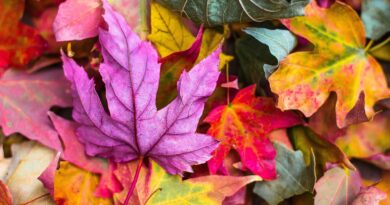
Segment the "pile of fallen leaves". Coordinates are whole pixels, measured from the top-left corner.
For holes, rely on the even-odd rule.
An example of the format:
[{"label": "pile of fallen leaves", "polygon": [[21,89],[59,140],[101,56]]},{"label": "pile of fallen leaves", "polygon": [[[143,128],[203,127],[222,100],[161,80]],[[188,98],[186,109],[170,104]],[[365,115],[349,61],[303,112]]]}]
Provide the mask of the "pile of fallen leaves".
[{"label": "pile of fallen leaves", "polygon": [[0,0],[0,154],[0,204],[9,205],[55,204],[74,205],[202,205],[214,204],[235,205],[289,204],[296,205],[390,205],[390,149],[390,11],[390,0],[346,0],[342,2],[327,0],[70,0]]}]

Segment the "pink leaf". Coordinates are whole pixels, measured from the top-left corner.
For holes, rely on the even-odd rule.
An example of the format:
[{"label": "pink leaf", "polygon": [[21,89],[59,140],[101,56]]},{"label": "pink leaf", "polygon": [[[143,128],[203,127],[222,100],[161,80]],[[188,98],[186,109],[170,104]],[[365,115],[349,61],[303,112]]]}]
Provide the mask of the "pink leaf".
[{"label": "pink leaf", "polygon": [[18,132],[32,140],[36,140],[45,145],[56,150],[61,151],[61,144],[55,131],[52,127],[47,115],[50,108],[55,105],[64,107],[71,106],[71,99],[69,85],[66,81],[61,70],[48,70],[39,72],[32,74],[28,74],[23,72],[8,70],[0,80],[0,113],[2,117],[0,120],[0,124],[5,135],[9,135]]},{"label": "pink leaf", "polygon": [[[97,36],[99,27],[102,21],[103,8],[102,7],[102,0],[68,0],[61,4],[57,15],[54,22],[53,27],[57,42],[58,41],[63,41],[80,40]],[[132,28],[136,28],[139,24],[138,9],[138,0],[114,0],[110,2],[116,10],[120,12],[125,15],[127,21]]]}]

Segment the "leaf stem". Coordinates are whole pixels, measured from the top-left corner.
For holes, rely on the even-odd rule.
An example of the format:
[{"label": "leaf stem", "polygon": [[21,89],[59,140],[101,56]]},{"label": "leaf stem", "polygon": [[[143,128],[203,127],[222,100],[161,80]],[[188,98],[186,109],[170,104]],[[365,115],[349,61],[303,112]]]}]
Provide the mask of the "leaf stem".
[{"label": "leaf stem", "polygon": [[44,194],[35,198],[28,201],[24,203],[20,204],[21,205],[26,205],[31,203],[35,201],[50,195],[50,193],[45,193],[47,194]]},{"label": "leaf stem", "polygon": [[150,4],[150,0],[139,0],[140,12],[140,36],[144,41],[149,33],[149,22]]},{"label": "leaf stem", "polygon": [[151,199],[153,195],[157,193],[158,191],[162,191],[162,188],[157,188],[156,190],[151,193],[153,194],[150,194],[150,195],[147,199],[144,204],[146,205],[150,199]]},{"label": "leaf stem", "polygon": [[[229,65],[227,62],[226,67],[226,83],[230,82],[229,81]],[[229,85],[227,88],[227,105],[231,104],[230,103],[230,99],[229,87]]]},{"label": "leaf stem", "polygon": [[390,37],[387,38],[387,39],[375,46],[368,51],[372,52],[381,48],[386,45],[386,44],[390,42]]},{"label": "leaf stem", "polygon": [[132,195],[134,190],[139,177],[139,175],[143,162],[143,157],[141,157],[136,170],[134,177],[129,190],[126,197],[124,204],[124,205],[128,205],[130,198]]},{"label": "leaf stem", "polygon": [[367,52],[370,48],[374,42],[373,40],[370,40],[366,47],[365,47],[364,51]]}]

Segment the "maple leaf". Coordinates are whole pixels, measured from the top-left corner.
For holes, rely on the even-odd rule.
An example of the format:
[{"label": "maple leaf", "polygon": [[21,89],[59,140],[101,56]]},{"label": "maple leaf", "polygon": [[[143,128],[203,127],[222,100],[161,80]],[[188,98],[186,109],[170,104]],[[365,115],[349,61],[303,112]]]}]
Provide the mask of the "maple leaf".
[{"label": "maple leaf", "polygon": [[[58,12],[53,24],[53,28],[55,35],[57,41],[63,41],[80,40],[88,38],[95,37],[98,33],[98,29],[102,21],[103,8],[102,7],[102,0],[91,0],[87,1],[81,0],[67,0],[60,5]],[[110,0],[110,3],[119,11],[125,15],[127,21],[131,26],[133,28],[137,27],[139,19],[137,10],[138,4],[138,0]]]},{"label": "maple leaf", "polygon": [[[221,204],[225,197],[230,196],[237,192],[239,189],[252,182],[261,180],[261,178],[255,175],[242,177],[226,176],[218,176],[216,175],[193,178],[183,181],[179,176],[174,176],[170,175],[161,167],[156,163],[151,160],[148,170],[144,165],[141,169],[140,176],[142,180],[137,183],[134,194],[130,200],[130,204],[137,205],[160,205],[158,204],[172,205],[181,204],[202,205],[206,204],[211,205]],[[115,194],[114,198],[116,198],[119,202],[118,204],[122,204],[126,195],[131,179],[129,176],[134,176],[137,165],[134,161],[127,164],[120,164],[115,173],[118,178],[123,184],[125,188],[121,193]]]},{"label": "maple leaf", "polygon": [[337,94],[336,111],[336,119],[338,127],[345,127],[347,124],[346,119],[348,114],[357,103],[361,94],[364,93],[364,110],[369,119],[374,113],[373,106],[376,101],[390,96],[390,91],[387,87],[386,79],[379,63],[372,57],[365,52],[364,46],[365,44],[364,27],[356,12],[348,6],[339,2],[334,3],[329,9],[319,8],[314,1],[310,5],[305,8],[305,17],[297,17],[284,20],[283,23],[293,32],[306,38],[315,45],[315,50],[308,52],[297,52],[289,55],[282,61],[278,70],[270,76],[269,80],[272,91],[278,95],[278,107],[282,109],[298,109],[303,112],[306,116],[311,116],[326,100],[332,91]]},{"label": "maple leaf", "polygon": [[60,163],[60,168],[56,171],[55,175],[54,186],[54,199],[57,204],[82,205],[91,204],[108,205],[113,204],[112,199],[108,198],[101,198],[94,195],[94,189],[98,186],[99,182],[99,177],[98,175],[79,168],[69,163],[69,162],[64,161]]},{"label": "maple leaf", "polygon": [[239,91],[235,97],[231,104],[217,107],[208,114],[204,121],[212,125],[207,132],[221,142],[218,148],[214,151],[213,158],[208,162],[209,168],[211,173],[215,173],[222,168],[223,159],[225,158],[231,148],[236,149],[241,157],[242,164],[254,173],[259,175],[265,179],[274,179],[276,175],[275,160],[276,152],[270,140],[268,139],[267,134],[276,129],[289,127],[301,123],[300,118],[292,112],[283,112],[275,107],[272,98],[260,97],[255,97],[255,84]]},{"label": "maple leaf", "polygon": [[129,27],[122,16],[112,10],[108,3],[103,2],[105,13],[103,17],[108,25],[108,30],[99,29],[99,38],[102,48],[104,60],[99,69],[106,87],[106,95],[110,116],[106,113],[95,90],[93,81],[88,79],[87,73],[71,59],[63,55],[64,69],[65,75],[72,84],[74,106],[73,117],[80,125],[77,131],[80,141],[85,144],[87,154],[91,156],[98,156],[112,159],[118,162],[125,162],[144,157],[149,157],[153,159],[166,169],[169,173],[174,174],[184,171],[192,171],[191,165],[202,163],[210,158],[210,154],[218,144],[211,136],[195,133],[199,117],[201,116],[206,99],[213,92],[219,75],[218,69],[218,61],[219,49],[198,64],[189,72],[183,72],[178,83],[178,97],[161,110],[157,111],[155,103],[159,77],[160,66],[157,62],[157,53],[149,42],[142,41]]},{"label": "maple leaf", "polygon": [[155,2],[151,2],[151,32],[148,36],[148,38],[155,46],[161,57],[158,62],[162,63],[160,74],[161,74],[159,87],[157,95],[157,107],[161,108],[166,105],[175,98],[177,94],[176,89],[176,83],[180,76],[180,75],[183,70],[190,70],[195,64],[199,62],[207,56],[219,46],[223,38],[223,35],[214,29],[206,29],[205,32],[202,26],[195,38],[186,26],[181,17],[166,8]]},{"label": "maple leaf", "polygon": [[0,18],[0,23],[1,27],[0,34],[0,75],[4,72],[3,68],[4,69],[10,66],[20,67],[25,65],[32,60],[37,57],[41,55],[45,49],[46,43],[42,37],[38,33],[35,29],[27,25],[20,23],[19,21],[22,17],[24,9],[24,1],[20,0],[0,0],[0,9],[1,13]]},{"label": "maple leaf", "polygon": [[55,105],[63,107],[72,106],[69,86],[61,70],[50,69],[32,74],[28,74],[20,71],[8,70],[0,80],[0,116],[1,114],[0,124],[5,135],[9,135],[18,132],[32,140],[36,140],[43,144],[56,150],[61,150],[61,144],[56,133],[47,117],[47,113],[51,107]]},{"label": "maple leaf", "polygon": [[[61,154],[61,159],[65,160],[87,171],[92,173],[101,175],[100,183],[95,192],[98,196],[107,197],[112,197],[112,193],[120,191],[123,187],[121,185],[114,176],[113,171],[115,168],[115,164],[110,163],[106,160],[102,158],[92,157],[88,157],[85,153],[85,149],[83,144],[79,142],[76,135],[76,131],[78,124],[72,121],[65,120],[51,112],[50,111],[49,116],[63,143],[63,151]],[[53,184],[53,180],[45,178],[43,179]],[[46,187],[51,191],[53,191],[53,186]]]}]

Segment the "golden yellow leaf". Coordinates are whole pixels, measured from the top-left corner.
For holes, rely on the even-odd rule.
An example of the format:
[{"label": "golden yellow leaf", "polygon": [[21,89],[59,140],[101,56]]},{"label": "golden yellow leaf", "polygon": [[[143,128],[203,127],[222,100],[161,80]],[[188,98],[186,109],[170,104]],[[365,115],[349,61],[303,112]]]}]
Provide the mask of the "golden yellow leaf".
[{"label": "golden yellow leaf", "polygon": [[54,199],[56,204],[69,205],[89,205],[93,204],[102,205],[109,205],[113,204],[111,199],[104,198],[100,198],[94,195],[94,192],[99,182],[99,176],[85,170],[79,168],[66,161],[62,161],[64,162],[60,162],[60,168],[56,171],[54,181]]}]

